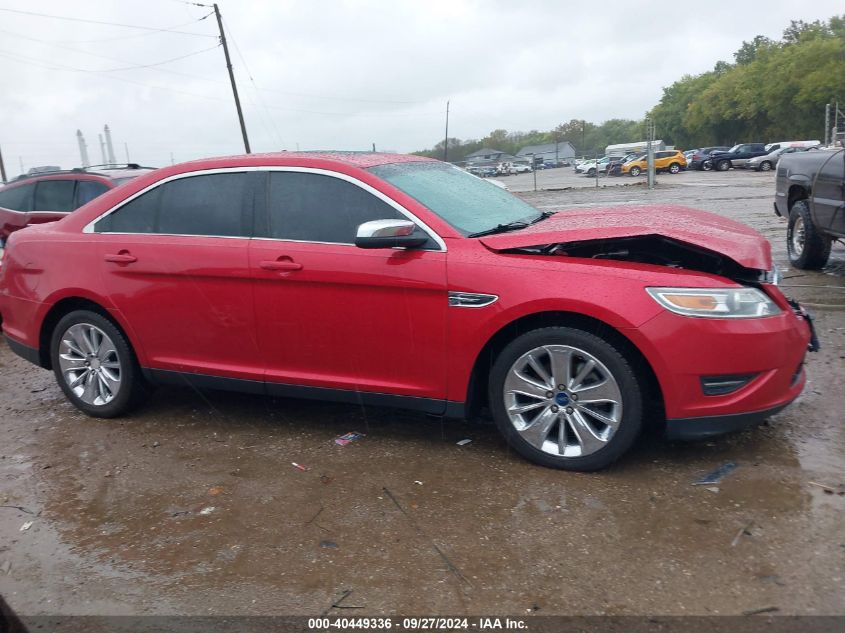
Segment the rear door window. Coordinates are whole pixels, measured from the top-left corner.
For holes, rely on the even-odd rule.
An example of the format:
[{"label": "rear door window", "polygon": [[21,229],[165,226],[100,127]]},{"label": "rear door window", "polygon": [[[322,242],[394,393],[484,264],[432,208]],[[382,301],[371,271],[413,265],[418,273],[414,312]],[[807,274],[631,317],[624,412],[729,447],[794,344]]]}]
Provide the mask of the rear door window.
[{"label": "rear door window", "polygon": [[0,189],[0,206],[9,209],[17,211],[31,211],[35,186],[34,184],[22,185]]},{"label": "rear door window", "polygon": [[39,211],[53,211],[68,212],[74,210],[74,195],[76,180],[44,180],[37,183],[35,193],[34,210]]},{"label": "rear door window", "polygon": [[237,173],[209,174],[178,179],[164,184],[162,190],[157,228],[156,232],[161,233],[187,235],[220,236],[249,236],[249,231],[245,221],[246,216],[245,207],[248,189],[248,174],[243,172]]},{"label": "rear door window", "polygon": [[253,190],[250,174],[240,172],[191,176],[171,181],[150,190],[120,207],[114,212],[98,221],[95,226],[95,232],[144,233],[157,233],[179,235],[232,237],[249,237],[251,233]]}]

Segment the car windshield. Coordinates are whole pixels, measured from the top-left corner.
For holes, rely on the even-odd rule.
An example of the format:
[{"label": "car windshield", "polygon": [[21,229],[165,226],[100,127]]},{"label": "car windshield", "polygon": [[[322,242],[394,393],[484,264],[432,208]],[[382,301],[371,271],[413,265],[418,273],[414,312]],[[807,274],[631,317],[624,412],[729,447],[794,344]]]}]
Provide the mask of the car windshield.
[{"label": "car windshield", "polygon": [[734,146],[727,151],[731,152],[735,152],[743,145],[739,144]]},{"label": "car windshield", "polygon": [[537,209],[499,187],[469,174],[454,166],[439,162],[414,162],[389,164],[368,168],[371,172],[418,201],[464,235],[481,232],[503,224],[523,221],[527,222],[537,217],[539,213]]}]

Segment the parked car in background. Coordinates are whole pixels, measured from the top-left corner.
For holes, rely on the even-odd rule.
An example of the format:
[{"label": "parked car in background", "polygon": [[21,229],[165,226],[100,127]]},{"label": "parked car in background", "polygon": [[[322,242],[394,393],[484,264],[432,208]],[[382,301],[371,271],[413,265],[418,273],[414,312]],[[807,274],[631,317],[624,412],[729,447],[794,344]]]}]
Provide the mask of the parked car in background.
[{"label": "parked car in background", "polygon": [[620,157],[612,157],[608,165],[606,172],[608,176],[618,176],[622,174],[621,167],[624,163],[639,157],[637,153],[630,153]]},{"label": "parked car in background", "polygon": [[[659,172],[667,172],[676,174],[686,167],[686,160],[682,152],[676,150],[654,151],[655,170]],[[643,154],[623,164],[620,169],[622,174],[628,174],[631,176],[638,176],[643,172],[647,170],[647,155]]]},{"label": "parked car in background", "polygon": [[779,149],[787,147],[808,149],[821,147],[822,142],[818,140],[806,140],[802,141],[782,141],[770,143],[764,147],[770,152]]},{"label": "parked car in background", "polygon": [[595,160],[590,160],[580,163],[576,168],[576,173],[582,173],[589,177],[595,177],[597,173],[602,174],[606,173],[608,167],[612,159],[610,156],[605,156]]},{"label": "parked car in background", "polygon": [[710,154],[715,151],[728,151],[730,148],[726,146],[715,146],[711,147],[706,147],[693,150],[692,158],[688,161],[690,169],[702,170],[706,171],[712,169],[712,164],[710,160]]},{"label": "parked car in background", "polygon": [[271,395],[415,409],[439,416],[460,417],[485,407],[513,450],[539,465],[573,470],[595,470],[609,465],[632,446],[649,415],[665,415],[667,433],[674,438],[704,437],[749,426],[786,407],[806,385],[802,361],[812,338],[811,321],[776,288],[767,240],[747,226],[715,214],[669,205],[546,212],[449,164],[421,157],[371,153],[289,153],[198,160],[158,170],[104,195],[60,221],[12,233],[0,270],[0,307],[6,339],[15,353],[53,372],[68,401],[90,416],[109,418],[124,414],[146,398],[149,385],[171,383]]},{"label": "parked car in background", "polygon": [[132,164],[122,166],[65,170],[53,170],[41,169],[12,180],[0,188],[0,249],[10,233],[29,225],[56,221],[118,185],[155,169]]},{"label": "parked car in background", "polygon": [[726,171],[734,167],[742,167],[749,160],[755,157],[764,155],[768,153],[765,144],[761,143],[746,143],[735,145],[726,152],[718,151],[714,151],[710,153],[710,160],[715,171]]},{"label": "parked car in background", "polygon": [[810,148],[781,146],[764,155],[751,158],[741,166],[746,169],[753,169],[757,171],[770,171],[776,166],[779,160],[782,155],[797,152],[806,151]]},{"label": "parked car in background", "polygon": [[512,163],[510,167],[510,174],[530,173],[533,171],[532,167],[526,163]]},{"label": "parked car in background", "polygon": [[845,149],[797,152],[789,153],[782,156],[777,166],[774,209],[776,214],[788,219],[787,232],[787,249],[791,265],[801,269],[820,269],[827,263],[834,240],[845,238]]}]

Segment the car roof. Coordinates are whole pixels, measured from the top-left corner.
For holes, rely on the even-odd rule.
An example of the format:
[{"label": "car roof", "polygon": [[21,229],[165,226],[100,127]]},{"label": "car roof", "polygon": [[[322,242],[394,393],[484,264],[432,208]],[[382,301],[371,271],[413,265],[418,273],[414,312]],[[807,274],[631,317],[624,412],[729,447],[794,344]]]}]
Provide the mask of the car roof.
[{"label": "car roof", "polygon": [[279,152],[250,154],[198,159],[181,165],[197,168],[219,163],[237,164],[243,166],[256,165],[283,165],[288,162],[294,162],[300,164],[313,162],[318,163],[329,161],[363,169],[388,164],[416,162],[437,162],[436,159],[414,155],[391,153],[343,151],[310,151],[290,152]]},{"label": "car roof", "polygon": [[57,170],[45,171],[29,174],[22,174],[10,180],[0,184],[9,185],[36,181],[42,179],[49,179],[58,176],[73,176],[88,175],[111,179],[135,177],[155,170],[155,167],[147,167],[129,163],[130,164],[113,166],[105,165],[92,166],[85,168],[76,168],[65,170]]}]

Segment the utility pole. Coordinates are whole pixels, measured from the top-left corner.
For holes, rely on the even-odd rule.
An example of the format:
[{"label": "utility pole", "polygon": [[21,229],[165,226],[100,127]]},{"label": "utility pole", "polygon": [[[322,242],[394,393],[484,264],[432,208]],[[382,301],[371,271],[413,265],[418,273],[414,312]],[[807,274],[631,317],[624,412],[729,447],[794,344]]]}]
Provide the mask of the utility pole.
[{"label": "utility pole", "polygon": [[825,107],[825,112],[824,135],[824,146],[826,147],[830,144],[829,140],[830,126],[830,111],[831,105],[829,102]]},{"label": "utility pole", "polygon": [[7,179],[5,167],[2,156],[2,151],[0,151],[0,182],[6,182]]},{"label": "utility pole", "polygon": [[446,118],[445,134],[444,145],[444,162],[448,161],[448,136],[449,114],[450,103],[447,99]]},{"label": "utility pole", "polygon": [[126,157],[127,164],[128,164],[132,161],[130,161],[130,156],[127,142],[124,142]]},{"label": "utility pole", "polygon": [[654,189],[656,183],[655,172],[654,140],[656,135],[654,121],[648,117],[646,120],[647,154],[647,175],[648,189]]},{"label": "utility pole", "polygon": [[107,164],[106,152],[104,140],[102,134],[98,134],[99,141],[101,152],[102,164]]},{"label": "utility pole", "polygon": [[220,41],[223,48],[228,71],[231,83],[235,103],[243,139],[246,154],[250,154],[251,152],[242,110],[236,84],[222,21],[222,17],[216,2],[213,5],[219,29],[220,37]]}]

